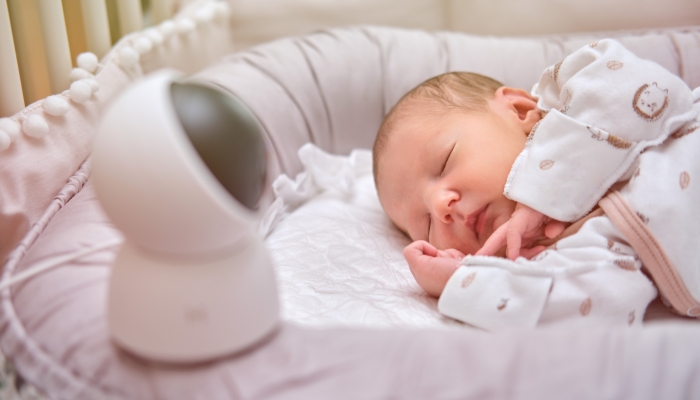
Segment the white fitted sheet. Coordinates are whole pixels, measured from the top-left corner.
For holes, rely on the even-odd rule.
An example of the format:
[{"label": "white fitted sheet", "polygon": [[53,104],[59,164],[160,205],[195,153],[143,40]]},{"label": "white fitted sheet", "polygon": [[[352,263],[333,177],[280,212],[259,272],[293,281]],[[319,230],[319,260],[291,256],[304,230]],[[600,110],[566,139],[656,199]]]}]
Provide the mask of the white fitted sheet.
[{"label": "white fitted sheet", "polygon": [[355,150],[347,157],[333,156],[310,144],[300,149],[300,157],[305,170],[293,181],[283,175],[274,185],[278,197],[287,203],[285,215],[268,236],[266,242],[276,266],[281,299],[282,315],[285,320],[311,326],[412,327],[463,327],[467,326],[440,315],[437,310],[437,299],[426,294],[413,278],[401,252],[410,240],[393,226],[379,204],[371,170],[371,156],[368,150]]}]

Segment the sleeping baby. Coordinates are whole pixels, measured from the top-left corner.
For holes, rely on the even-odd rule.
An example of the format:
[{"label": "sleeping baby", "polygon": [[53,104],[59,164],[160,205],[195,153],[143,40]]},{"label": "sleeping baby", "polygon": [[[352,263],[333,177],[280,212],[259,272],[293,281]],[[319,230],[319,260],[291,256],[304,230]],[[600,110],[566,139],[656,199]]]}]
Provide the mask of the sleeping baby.
[{"label": "sleeping baby", "polygon": [[415,241],[403,250],[416,282],[430,295],[439,296],[438,309],[445,315],[488,330],[527,327],[558,321],[593,320],[613,324],[639,325],[648,305],[657,295],[657,287],[665,303],[676,312],[693,317],[700,315],[700,228],[696,208],[700,201],[700,123],[698,119],[700,89],[692,92],[681,79],[653,62],[639,59],[616,41],[605,39],[587,45],[545,71],[530,94],[474,73],[454,72],[431,78],[406,94],[386,116],[374,145],[374,175],[381,205],[395,225]]}]

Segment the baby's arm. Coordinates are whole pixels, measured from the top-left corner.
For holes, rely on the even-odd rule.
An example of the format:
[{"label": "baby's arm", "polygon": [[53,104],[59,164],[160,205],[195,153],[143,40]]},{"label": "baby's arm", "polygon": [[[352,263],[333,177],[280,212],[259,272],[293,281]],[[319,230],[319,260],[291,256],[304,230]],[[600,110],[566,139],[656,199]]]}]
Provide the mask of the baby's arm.
[{"label": "baby's arm", "polygon": [[[442,293],[444,288],[452,274],[456,271],[465,255],[456,249],[439,250],[429,243],[422,240],[418,240],[407,246],[404,250],[404,256],[408,263],[411,272],[419,285],[429,294],[438,298]],[[543,246],[537,246],[530,249],[520,249],[520,255],[528,259],[536,255],[546,248]],[[494,253],[500,249],[502,245],[494,250]]]},{"label": "baby's arm", "polygon": [[532,327],[538,324],[567,320],[596,322],[611,325],[639,325],[649,302],[656,297],[657,291],[652,283],[641,270],[641,263],[622,235],[606,216],[590,218],[577,233],[557,242],[555,248],[549,248],[530,260],[521,257],[513,261],[496,257],[466,256],[449,279],[441,294],[437,307],[442,314],[484,329],[494,331],[506,329]]}]

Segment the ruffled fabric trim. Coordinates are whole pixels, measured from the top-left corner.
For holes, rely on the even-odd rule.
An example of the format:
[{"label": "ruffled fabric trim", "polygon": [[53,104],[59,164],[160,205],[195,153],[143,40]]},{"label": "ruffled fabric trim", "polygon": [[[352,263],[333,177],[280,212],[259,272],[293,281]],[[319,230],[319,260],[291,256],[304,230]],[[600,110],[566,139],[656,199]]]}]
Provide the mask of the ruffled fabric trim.
[{"label": "ruffled fabric trim", "polygon": [[371,151],[367,150],[354,150],[347,156],[334,155],[326,152],[312,144],[308,143],[299,149],[298,154],[304,170],[293,179],[284,174],[276,178],[272,185],[275,199],[265,212],[259,226],[259,233],[264,237],[270,234],[281,220],[303,204],[324,192],[331,190],[347,195],[352,195],[357,179],[372,172]]}]

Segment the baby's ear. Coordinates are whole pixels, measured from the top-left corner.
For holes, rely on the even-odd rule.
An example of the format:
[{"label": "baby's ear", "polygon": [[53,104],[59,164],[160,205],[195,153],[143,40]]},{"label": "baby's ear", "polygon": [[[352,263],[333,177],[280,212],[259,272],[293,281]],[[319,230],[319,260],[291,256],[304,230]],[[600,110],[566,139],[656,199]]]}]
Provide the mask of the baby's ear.
[{"label": "baby's ear", "polygon": [[503,86],[495,91],[494,100],[501,103],[514,112],[517,117],[519,122],[523,125],[525,131],[529,133],[535,123],[542,118],[537,107],[537,102],[535,98],[531,96],[528,92],[522,89]]},{"label": "baby's ear", "polygon": [[530,110],[537,108],[537,101],[526,91],[522,89],[503,86],[496,90],[495,99],[498,100],[509,103],[520,112],[524,113]]}]

